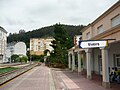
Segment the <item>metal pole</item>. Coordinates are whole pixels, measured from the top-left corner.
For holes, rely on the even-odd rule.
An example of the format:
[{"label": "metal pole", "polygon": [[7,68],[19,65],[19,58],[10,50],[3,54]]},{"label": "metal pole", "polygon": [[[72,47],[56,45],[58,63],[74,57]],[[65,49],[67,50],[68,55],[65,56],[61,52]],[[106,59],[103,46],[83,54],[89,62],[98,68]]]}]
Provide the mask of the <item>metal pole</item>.
[{"label": "metal pole", "polygon": [[29,48],[30,59],[30,63],[31,65],[31,60],[32,58],[31,53]]},{"label": "metal pole", "polygon": [[29,48],[30,60],[30,65],[31,63],[31,55],[30,50]]}]

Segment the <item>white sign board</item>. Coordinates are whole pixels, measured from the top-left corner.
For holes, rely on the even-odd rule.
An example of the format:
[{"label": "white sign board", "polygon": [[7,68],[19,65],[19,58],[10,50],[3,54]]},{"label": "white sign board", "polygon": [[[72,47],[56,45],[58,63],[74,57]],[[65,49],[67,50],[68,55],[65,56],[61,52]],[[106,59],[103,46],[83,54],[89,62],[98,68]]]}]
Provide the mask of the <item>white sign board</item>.
[{"label": "white sign board", "polygon": [[79,41],[79,47],[82,48],[93,48],[100,47],[104,47],[108,46],[108,42],[104,40],[105,41]]}]

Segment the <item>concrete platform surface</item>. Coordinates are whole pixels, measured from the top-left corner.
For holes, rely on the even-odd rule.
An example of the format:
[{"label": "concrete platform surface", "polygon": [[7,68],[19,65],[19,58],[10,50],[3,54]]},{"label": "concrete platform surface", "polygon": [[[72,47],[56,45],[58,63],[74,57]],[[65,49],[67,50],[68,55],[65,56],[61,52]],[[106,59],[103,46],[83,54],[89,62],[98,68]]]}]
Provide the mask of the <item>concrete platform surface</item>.
[{"label": "concrete platform surface", "polygon": [[[62,90],[120,90],[120,84],[117,84],[117,87],[113,87],[108,89],[106,89],[99,84],[101,82],[99,81],[89,80],[79,73],[79,75],[77,72],[73,72],[69,70],[61,70],[55,69],[57,70],[53,69],[52,72],[54,72],[57,78],[62,80],[58,80],[61,81],[62,81],[64,85],[64,88],[66,88]],[[60,90],[59,88],[58,90]]]},{"label": "concrete platform surface", "polygon": [[120,90],[120,85],[116,85],[116,83],[113,88],[107,89],[103,88],[100,84],[98,80],[99,79],[94,79],[97,81],[89,80],[82,75],[77,73],[78,72],[73,72],[69,70],[64,70],[52,68],[45,67],[43,63],[41,66],[38,66],[29,71],[18,77],[8,82],[2,86],[0,86],[0,90]]},{"label": "concrete platform surface", "polygon": [[0,86],[0,90],[54,90],[54,83],[52,82],[52,78],[51,73],[49,68],[43,65],[39,66],[38,66],[29,71],[22,75],[8,82],[2,86]]}]

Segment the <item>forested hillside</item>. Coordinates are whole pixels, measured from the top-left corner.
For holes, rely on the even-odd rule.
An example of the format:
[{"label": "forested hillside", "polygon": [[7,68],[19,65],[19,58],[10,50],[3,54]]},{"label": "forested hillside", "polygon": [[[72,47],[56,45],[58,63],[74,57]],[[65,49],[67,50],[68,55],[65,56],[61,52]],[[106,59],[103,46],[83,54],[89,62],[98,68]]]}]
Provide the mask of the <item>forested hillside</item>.
[{"label": "forested hillside", "polygon": [[[12,42],[16,41],[14,42],[18,41],[22,41],[26,43],[28,48],[29,46],[30,37],[31,38],[39,38],[50,37],[54,37],[54,26],[55,25],[41,28],[31,31],[21,33],[17,34],[16,33],[12,34],[8,34],[10,35],[7,37],[8,42],[7,40],[8,43]],[[77,26],[69,25],[62,25],[64,24],[60,25],[67,31],[68,35],[70,35],[73,40],[74,35],[81,34],[80,30],[83,29],[84,26],[82,25]]]}]

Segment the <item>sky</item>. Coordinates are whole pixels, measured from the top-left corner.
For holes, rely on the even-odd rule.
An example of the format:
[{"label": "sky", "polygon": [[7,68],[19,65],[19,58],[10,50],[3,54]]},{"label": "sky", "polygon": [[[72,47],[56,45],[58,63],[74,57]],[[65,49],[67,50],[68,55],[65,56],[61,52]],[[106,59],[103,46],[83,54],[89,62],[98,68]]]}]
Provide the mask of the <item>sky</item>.
[{"label": "sky", "polygon": [[61,24],[74,25],[86,25],[92,22],[93,21],[108,9],[119,0],[0,0],[0,26],[1,26],[9,33],[18,33],[19,31],[19,30],[23,29],[26,31],[30,31],[43,27],[52,25],[60,22]]}]

